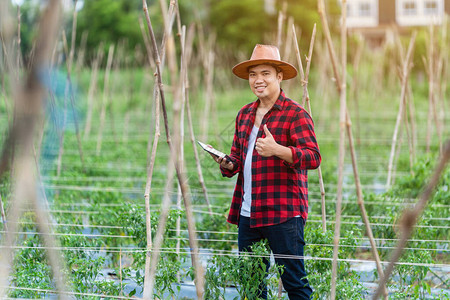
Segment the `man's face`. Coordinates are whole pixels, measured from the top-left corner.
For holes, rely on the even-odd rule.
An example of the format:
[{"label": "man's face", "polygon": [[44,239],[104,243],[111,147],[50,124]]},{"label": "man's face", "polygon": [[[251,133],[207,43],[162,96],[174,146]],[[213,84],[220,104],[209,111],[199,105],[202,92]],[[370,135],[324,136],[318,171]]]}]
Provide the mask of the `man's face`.
[{"label": "man's face", "polygon": [[278,97],[280,92],[280,84],[282,80],[283,76],[282,72],[277,72],[276,68],[270,65],[266,65],[258,65],[249,69],[249,83],[252,91],[261,101],[268,100],[272,100]]}]

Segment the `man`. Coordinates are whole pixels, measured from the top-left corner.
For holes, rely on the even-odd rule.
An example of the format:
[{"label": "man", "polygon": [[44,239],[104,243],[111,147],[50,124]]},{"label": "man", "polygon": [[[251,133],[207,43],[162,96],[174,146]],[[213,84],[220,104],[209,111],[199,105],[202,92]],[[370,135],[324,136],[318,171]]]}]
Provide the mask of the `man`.
[{"label": "man", "polygon": [[[303,229],[307,218],[308,210],[307,169],[316,169],[320,164],[321,158],[315,136],[312,119],[299,104],[286,97],[280,86],[282,80],[294,78],[298,71],[290,64],[280,60],[278,48],[270,45],[256,45],[250,59],[234,66],[232,71],[238,77],[248,80],[252,91],[258,98],[255,102],[245,105],[237,115],[235,132],[230,155],[223,158],[212,156],[219,164],[223,176],[231,177],[238,173],[238,177],[227,222],[238,225],[238,241],[239,251],[250,251],[250,245],[266,238],[278,264],[284,266],[282,281],[290,299],[309,299],[312,291],[306,278],[306,273],[302,257],[304,245]],[[261,298],[267,298],[264,288],[261,292]]]}]

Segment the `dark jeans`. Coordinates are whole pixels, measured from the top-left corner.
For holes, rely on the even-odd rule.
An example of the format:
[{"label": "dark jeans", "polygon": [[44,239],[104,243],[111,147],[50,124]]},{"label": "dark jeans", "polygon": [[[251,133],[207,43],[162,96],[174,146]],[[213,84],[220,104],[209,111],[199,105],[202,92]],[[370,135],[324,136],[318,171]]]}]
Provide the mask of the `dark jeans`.
[{"label": "dark jeans", "polygon": [[[238,241],[239,251],[251,251],[250,247],[252,244],[264,239],[267,239],[275,258],[275,262],[279,265],[284,266],[284,271],[281,276],[284,287],[288,294],[290,300],[305,299],[310,299],[312,291],[306,278],[306,273],[303,259],[277,257],[277,254],[292,256],[304,256],[304,221],[301,217],[291,218],[287,222],[277,225],[253,228],[250,228],[250,218],[241,216],[240,217],[238,232]],[[261,293],[262,299],[267,299],[267,290],[263,287]]]}]

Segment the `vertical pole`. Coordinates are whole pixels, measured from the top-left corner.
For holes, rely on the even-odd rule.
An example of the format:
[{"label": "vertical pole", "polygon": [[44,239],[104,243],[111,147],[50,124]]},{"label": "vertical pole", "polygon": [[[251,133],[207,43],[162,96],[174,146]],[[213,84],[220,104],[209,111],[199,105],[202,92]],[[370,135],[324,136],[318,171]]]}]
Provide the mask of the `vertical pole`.
[{"label": "vertical pole", "polygon": [[347,57],[347,36],[346,19],[347,5],[346,0],[342,0],[341,3],[342,14],[341,21],[341,61],[342,71],[340,95],[340,131],[339,152],[338,175],[337,200],[336,205],[336,217],[334,241],[331,286],[331,299],[334,300],[336,297],[336,283],[337,279],[338,257],[340,235],[341,217],[343,186],[344,169],[345,147],[346,113],[347,110],[346,105],[346,81],[347,73],[346,75]]}]

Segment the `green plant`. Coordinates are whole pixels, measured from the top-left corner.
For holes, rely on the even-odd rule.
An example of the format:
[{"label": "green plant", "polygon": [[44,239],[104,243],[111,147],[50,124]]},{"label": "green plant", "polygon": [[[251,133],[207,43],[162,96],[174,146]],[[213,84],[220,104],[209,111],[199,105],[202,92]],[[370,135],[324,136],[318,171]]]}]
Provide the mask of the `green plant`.
[{"label": "green plant", "polygon": [[261,286],[267,286],[268,295],[268,299],[278,299],[277,289],[279,280],[281,277],[282,267],[275,264],[268,268],[267,261],[270,254],[268,247],[267,241],[262,241],[253,245],[250,253],[242,253],[238,256],[230,255],[214,255],[208,263],[208,267],[205,276],[206,281],[205,294],[205,299],[214,299],[225,298],[225,288],[229,286],[234,286],[239,294],[241,299],[257,299],[260,292],[260,286],[256,283],[261,283]]}]

